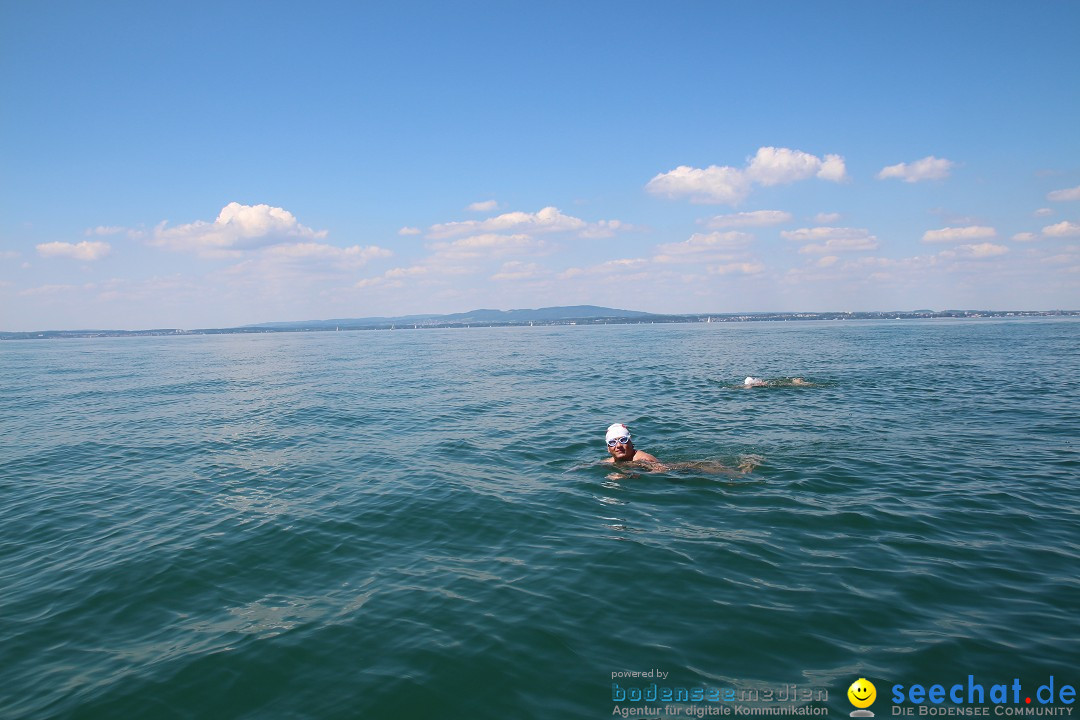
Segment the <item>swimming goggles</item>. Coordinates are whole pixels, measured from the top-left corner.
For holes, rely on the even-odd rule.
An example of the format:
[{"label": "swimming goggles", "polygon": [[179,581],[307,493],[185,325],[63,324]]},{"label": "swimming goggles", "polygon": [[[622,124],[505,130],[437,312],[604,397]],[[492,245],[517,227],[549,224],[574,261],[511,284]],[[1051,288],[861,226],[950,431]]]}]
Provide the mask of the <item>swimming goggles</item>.
[{"label": "swimming goggles", "polygon": [[615,447],[617,444],[624,445],[628,444],[630,441],[630,436],[628,435],[606,441],[609,448],[610,447]]}]

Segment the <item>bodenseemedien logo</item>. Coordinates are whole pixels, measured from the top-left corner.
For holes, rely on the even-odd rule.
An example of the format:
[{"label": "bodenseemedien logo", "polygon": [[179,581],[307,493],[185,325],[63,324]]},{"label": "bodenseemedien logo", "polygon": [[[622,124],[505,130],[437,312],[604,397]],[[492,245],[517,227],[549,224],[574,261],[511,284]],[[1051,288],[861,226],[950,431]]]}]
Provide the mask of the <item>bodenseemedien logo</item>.
[{"label": "bodenseemedien logo", "polygon": [[848,714],[852,717],[874,717],[874,713],[866,709],[872,705],[876,698],[876,688],[872,683],[864,678],[860,678],[852,683],[848,690],[848,698],[851,703],[857,709]]}]

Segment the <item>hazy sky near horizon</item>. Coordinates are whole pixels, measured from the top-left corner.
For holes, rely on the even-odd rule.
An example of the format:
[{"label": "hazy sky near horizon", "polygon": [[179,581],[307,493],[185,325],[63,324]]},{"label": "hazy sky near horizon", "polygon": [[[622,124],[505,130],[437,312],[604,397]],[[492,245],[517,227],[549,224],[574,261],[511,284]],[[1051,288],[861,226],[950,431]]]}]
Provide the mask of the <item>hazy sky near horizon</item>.
[{"label": "hazy sky near horizon", "polygon": [[260,322],[586,304],[658,312],[984,308],[1080,309],[1080,2],[700,2],[98,3],[0,0],[0,330],[223,326]]}]

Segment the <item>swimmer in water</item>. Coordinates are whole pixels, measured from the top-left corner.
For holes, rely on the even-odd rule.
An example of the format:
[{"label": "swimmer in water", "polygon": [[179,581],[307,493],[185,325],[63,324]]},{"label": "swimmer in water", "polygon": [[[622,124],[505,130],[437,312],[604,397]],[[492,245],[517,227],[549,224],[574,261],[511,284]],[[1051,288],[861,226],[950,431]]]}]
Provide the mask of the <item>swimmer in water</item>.
[{"label": "swimmer in water", "polygon": [[629,429],[624,424],[616,423],[609,427],[606,434],[607,449],[610,456],[605,462],[611,463],[634,462],[660,464],[659,460],[651,454],[634,448]]},{"label": "swimmer in water", "polygon": [[[717,461],[696,461],[668,464],[664,464],[654,456],[641,450],[634,448],[629,430],[624,424],[616,423],[609,427],[606,435],[609,457],[603,461],[611,464],[624,463],[640,463],[651,472],[659,472],[675,470],[686,470],[692,472],[725,475],[732,477],[741,477],[750,473],[764,460],[760,456],[750,455],[741,457],[737,470],[733,470]],[[615,472],[606,476],[610,480],[619,480],[627,477],[623,472],[629,472],[632,477],[633,472],[623,468],[622,472]]]},{"label": "swimmer in water", "polygon": [[813,384],[800,377],[778,379],[774,381],[769,381],[759,378],[748,376],[743,382],[742,387],[746,388],[761,387],[807,386],[812,386]]}]

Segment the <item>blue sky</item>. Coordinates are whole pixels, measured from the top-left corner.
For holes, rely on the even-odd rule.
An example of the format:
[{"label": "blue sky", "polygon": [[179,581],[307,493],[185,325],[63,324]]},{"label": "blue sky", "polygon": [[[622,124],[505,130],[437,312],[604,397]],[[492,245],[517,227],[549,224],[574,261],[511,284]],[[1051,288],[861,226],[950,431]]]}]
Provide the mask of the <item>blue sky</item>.
[{"label": "blue sky", "polygon": [[0,329],[215,327],[270,321],[587,304],[660,312],[983,308],[1080,309],[1080,2],[640,2],[278,3],[0,2]]}]

